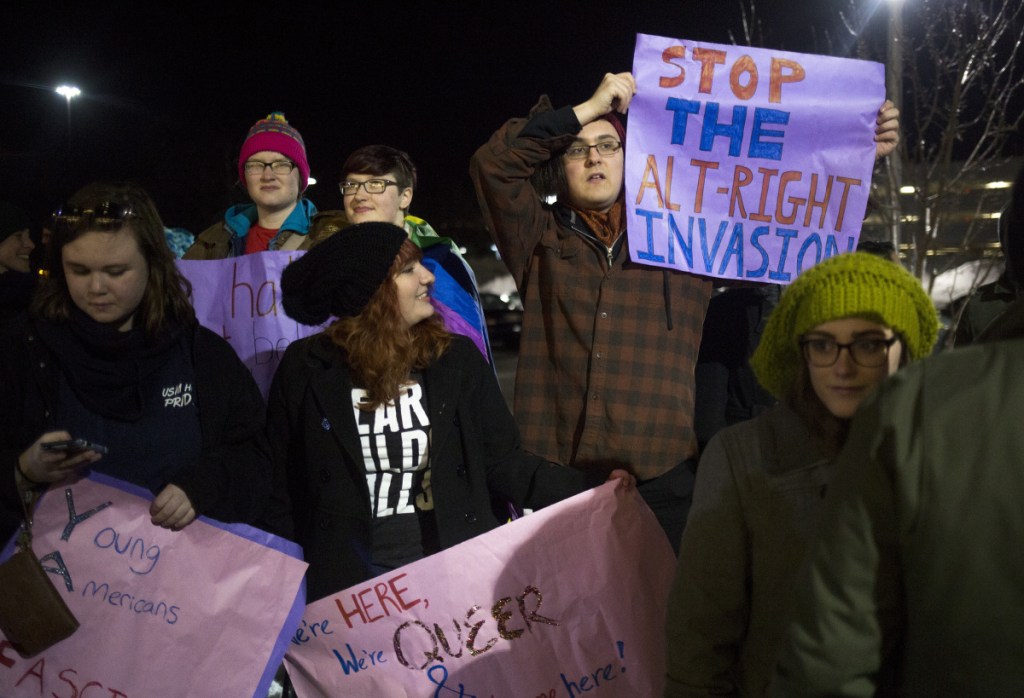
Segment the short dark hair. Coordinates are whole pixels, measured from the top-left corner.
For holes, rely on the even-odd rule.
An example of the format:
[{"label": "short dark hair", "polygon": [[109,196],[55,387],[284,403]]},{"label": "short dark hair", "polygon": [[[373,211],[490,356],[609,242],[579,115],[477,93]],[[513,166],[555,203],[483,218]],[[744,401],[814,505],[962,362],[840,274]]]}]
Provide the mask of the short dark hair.
[{"label": "short dark hair", "polygon": [[342,167],[341,174],[342,178],[350,174],[366,174],[378,176],[394,173],[397,183],[401,189],[411,188],[415,190],[417,173],[415,166],[408,154],[395,148],[385,145],[372,145],[359,148],[349,155]]},{"label": "short dark hair", "polygon": [[146,289],[137,311],[137,324],[151,337],[170,328],[172,321],[190,325],[195,323],[195,314],[190,302],[191,284],[179,271],[166,241],[164,225],[152,199],[142,187],[130,182],[94,182],[76,191],[62,209],[66,213],[75,209],[96,211],[105,205],[116,207],[121,213],[131,211],[128,217],[99,222],[94,216],[67,217],[61,216],[56,218],[47,261],[48,276],[39,288],[32,305],[33,313],[50,321],[63,322],[69,318],[73,302],[68,289],[62,261],[63,247],[86,233],[96,231],[115,232],[126,231],[134,237],[147,264],[148,274]]}]

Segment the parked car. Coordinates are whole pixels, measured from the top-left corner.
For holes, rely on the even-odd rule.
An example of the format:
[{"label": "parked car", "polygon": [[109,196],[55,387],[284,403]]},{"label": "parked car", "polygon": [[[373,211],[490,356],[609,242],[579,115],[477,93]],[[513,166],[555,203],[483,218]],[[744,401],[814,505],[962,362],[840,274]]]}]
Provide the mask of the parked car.
[{"label": "parked car", "polygon": [[522,327],[523,307],[517,292],[507,294],[481,293],[480,296],[492,346],[509,349],[518,350]]}]

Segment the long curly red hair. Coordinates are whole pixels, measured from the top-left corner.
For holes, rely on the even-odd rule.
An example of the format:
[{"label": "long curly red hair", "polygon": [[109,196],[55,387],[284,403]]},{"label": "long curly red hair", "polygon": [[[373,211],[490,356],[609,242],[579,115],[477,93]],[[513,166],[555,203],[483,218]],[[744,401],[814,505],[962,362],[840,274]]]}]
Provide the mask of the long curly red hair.
[{"label": "long curly red hair", "polygon": [[406,328],[400,312],[394,277],[411,262],[422,259],[422,251],[412,242],[406,239],[389,271],[388,276],[359,315],[340,319],[325,330],[326,335],[344,352],[348,362],[353,383],[366,390],[368,402],[358,405],[362,411],[373,411],[382,405],[393,404],[403,385],[409,382],[412,371],[423,371],[446,352],[451,343],[452,338],[439,315],[435,314],[410,328]]}]

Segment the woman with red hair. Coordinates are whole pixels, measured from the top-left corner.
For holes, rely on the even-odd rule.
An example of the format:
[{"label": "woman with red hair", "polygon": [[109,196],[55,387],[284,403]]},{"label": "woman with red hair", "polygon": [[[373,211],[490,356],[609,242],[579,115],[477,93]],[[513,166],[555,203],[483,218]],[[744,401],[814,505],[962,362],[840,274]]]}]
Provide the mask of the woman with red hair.
[{"label": "woman with red hair", "polygon": [[[273,527],[302,544],[308,568],[308,597],[310,602],[493,529],[504,519],[493,504],[505,500],[521,507],[538,508],[583,491],[589,484],[584,474],[521,450],[519,432],[501,394],[494,373],[469,339],[447,333],[430,300],[433,275],[420,263],[422,253],[401,228],[389,223],[369,222],[342,230],[289,266],[281,277],[284,312],[299,322],[315,325],[336,318],[323,332],[290,345],[276,373],[269,398],[268,430],[277,480]],[[632,477],[620,470],[611,474],[632,483]]]}]

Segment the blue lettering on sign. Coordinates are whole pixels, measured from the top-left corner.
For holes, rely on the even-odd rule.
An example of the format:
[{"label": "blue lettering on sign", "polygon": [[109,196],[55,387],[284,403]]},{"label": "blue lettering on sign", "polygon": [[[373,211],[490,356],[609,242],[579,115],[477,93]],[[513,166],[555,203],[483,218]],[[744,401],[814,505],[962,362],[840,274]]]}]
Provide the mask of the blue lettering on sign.
[{"label": "blue lettering on sign", "polygon": [[697,114],[700,109],[700,102],[690,100],[675,98],[668,98],[665,109],[674,112],[673,117],[671,140],[671,144],[682,145],[685,139],[687,120],[688,114]]},{"label": "blue lettering on sign", "polygon": [[105,582],[98,583],[94,580],[90,580],[83,588],[81,594],[82,598],[99,598],[111,606],[126,609],[139,615],[149,615],[163,619],[169,626],[178,623],[180,606],[159,600],[151,600],[138,597],[132,594],[111,589],[109,583]]},{"label": "blue lettering on sign", "polygon": [[677,225],[674,217],[669,215],[669,224],[671,232],[668,243],[668,260],[670,264],[675,264],[675,247],[673,241],[678,244],[681,251],[687,267],[692,269],[693,265],[692,242],[692,222],[688,231],[689,238],[684,240],[683,236]]},{"label": "blue lettering on sign", "polygon": [[769,256],[767,252],[760,242],[761,237],[768,234],[770,230],[768,226],[758,226],[753,232],[750,239],[751,246],[755,248],[760,253],[762,260],[761,265],[756,269],[745,272],[747,278],[759,278],[764,276],[768,268],[769,260]]},{"label": "blue lettering on sign", "polygon": [[743,270],[743,228],[742,223],[737,222],[734,226],[726,251],[718,270],[718,274],[723,274],[728,266],[731,257],[736,257],[736,268],[735,275],[740,276]]},{"label": "blue lettering on sign", "polygon": [[[564,673],[560,674],[564,687],[570,698],[574,698],[583,693],[599,689],[603,686],[607,686],[608,682],[615,680],[620,674],[626,672],[625,662],[625,642],[620,640],[615,642],[618,655],[618,660],[623,663],[616,672],[614,663],[608,663],[602,667],[601,666],[578,679],[569,679]],[[618,690],[615,695],[622,694]],[[554,695],[553,689],[550,695]]]},{"label": "blue lettering on sign", "polygon": [[747,110],[745,106],[734,106],[732,123],[722,124],[718,122],[720,105],[715,102],[708,102],[705,109],[705,113],[701,131],[700,150],[710,152],[713,148],[715,137],[726,137],[729,141],[729,148],[728,153],[730,157],[738,157],[741,152],[742,139]]},{"label": "blue lettering on sign", "polygon": [[787,125],[789,120],[789,112],[774,109],[762,108],[755,108],[751,139],[747,155],[752,158],[759,158],[775,160],[781,160],[783,143],[762,142],[762,138],[783,138],[786,134],[781,130],[761,128],[763,124],[776,124]]},{"label": "blue lettering on sign", "polygon": [[[699,150],[711,153],[716,138],[723,137],[728,140],[728,155],[735,158],[741,155],[748,108],[737,105],[732,107],[732,122],[720,123],[721,104],[714,102],[703,102],[669,97],[666,102],[665,110],[673,112],[670,141],[674,145],[684,145],[689,114],[698,115],[704,106],[700,129]],[[783,139],[786,134],[782,129],[765,128],[765,125],[788,125],[790,112],[774,109],[760,107],[755,108],[751,125],[746,157],[773,160],[781,160],[783,143],[765,139]]]},{"label": "blue lettering on sign", "polygon": [[646,250],[637,250],[638,257],[646,261],[663,263],[666,260],[664,256],[654,254],[652,251],[654,243],[653,238],[653,219],[662,219],[662,214],[657,212],[649,211],[642,209],[637,209],[637,213],[646,218],[646,228],[647,246]]},{"label": "blue lettering on sign", "polygon": [[433,693],[434,698],[441,698],[442,695],[454,694],[462,698],[477,698],[474,694],[465,693],[465,685],[459,682],[457,690],[447,686],[448,672],[444,665],[439,664],[430,667],[427,671],[427,679],[437,687]]},{"label": "blue lettering on sign", "polygon": [[[645,248],[636,250],[636,259],[719,276],[731,275],[736,278],[762,279],[766,276],[772,281],[789,282],[795,274],[786,270],[791,252],[796,258],[796,274],[821,261],[840,253],[840,242],[834,234],[812,232],[801,238],[799,229],[759,225],[747,231],[742,222],[731,219],[712,221],[703,217],[688,216],[685,229],[680,229],[676,216],[669,212],[658,212],[638,208],[634,211],[646,220]],[[773,261],[765,242],[768,235],[780,240],[775,251],[775,269],[770,268]],[[699,247],[701,268],[697,270],[693,263],[694,243]],[[857,240],[849,235],[846,239],[846,251],[853,251]],[[667,250],[661,255],[662,230],[668,232],[664,239]],[[655,227],[655,220],[666,222]]]},{"label": "blue lettering on sign", "polygon": [[149,563],[148,567],[143,570],[136,569],[129,562],[129,569],[134,573],[140,575],[147,575],[154,569],[159,560],[160,554],[160,548],[156,544],[147,547],[143,539],[130,536],[123,542],[119,533],[109,526],[98,532],[94,538],[94,544],[101,549],[112,549],[119,555],[127,555],[129,559],[138,558],[143,564]]},{"label": "blue lettering on sign", "polygon": [[777,236],[783,238],[783,244],[779,256],[778,268],[774,271],[769,271],[769,277],[774,280],[783,281],[789,281],[793,277],[790,273],[781,271],[785,266],[789,248],[790,241],[798,235],[798,231],[794,229],[779,228],[775,231]]},{"label": "blue lettering on sign", "polygon": [[805,261],[805,257],[810,248],[813,244],[816,250],[814,261],[808,266],[812,266],[821,260],[822,250],[822,245],[821,240],[817,233],[812,233],[801,245],[798,253],[797,264],[797,274],[799,275],[803,270]]},{"label": "blue lettering on sign", "polygon": [[349,655],[348,659],[335,649],[331,650],[339,662],[345,675],[357,673],[362,670],[371,668],[388,662],[382,650],[361,650],[364,656],[357,657],[356,652],[349,643],[344,644]]},{"label": "blue lettering on sign", "polygon": [[[719,224],[713,247],[709,250],[707,244],[707,226],[705,218],[698,218],[697,220],[700,231],[701,248],[706,272],[711,272],[713,268],[713,261],[716,257],[725,231],[728,227],[728,221],[724,220]],[[692,239],[692,228],[693,216],[690,219],[690,234]]]},{"label": "blue lettering on sign", "polygon": [[[291,638],[291,642],[297,645],[302,645],[308,642],[312,639],[322,635],[333,635],[334,631],[328,629],[329,619],[309,623],[303,618],[302,626],[296,629],[295,635]],[[307,628],[310,634],[306,635]]]},{"label": "blue lettering on sign", "polygon": [[564,673],[560,675],[567,693],[572,698],[583,693],[598,689],[602,686],[602,682],[606,683],[617,678],[618,674],[613,669],[613,665],[609,663],[603,667],[599,667],[594,671],[587,675],[583,676],[577,680],[569,680]]}]

